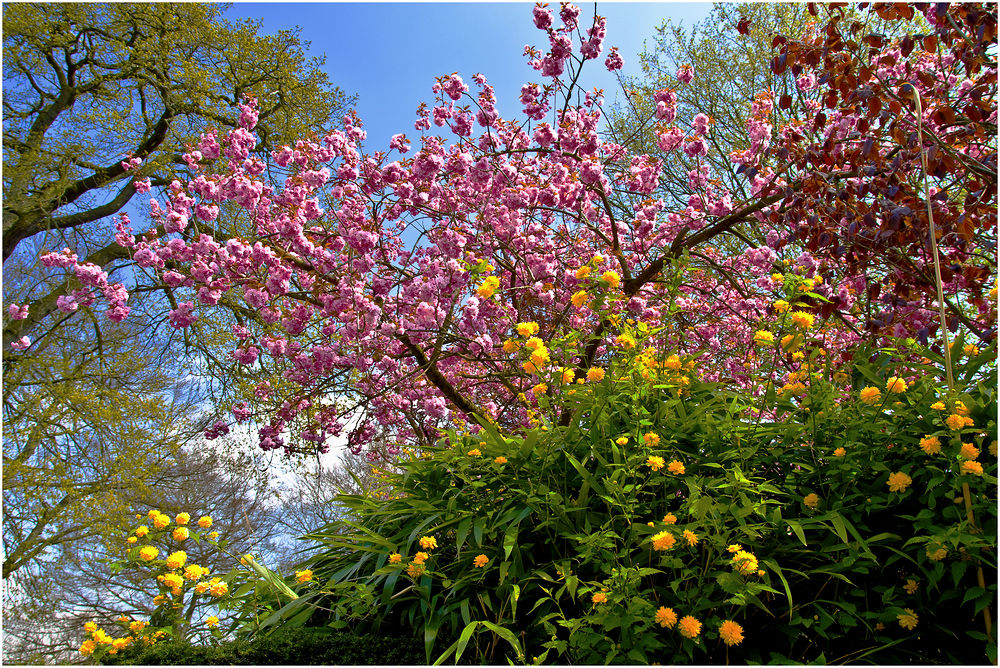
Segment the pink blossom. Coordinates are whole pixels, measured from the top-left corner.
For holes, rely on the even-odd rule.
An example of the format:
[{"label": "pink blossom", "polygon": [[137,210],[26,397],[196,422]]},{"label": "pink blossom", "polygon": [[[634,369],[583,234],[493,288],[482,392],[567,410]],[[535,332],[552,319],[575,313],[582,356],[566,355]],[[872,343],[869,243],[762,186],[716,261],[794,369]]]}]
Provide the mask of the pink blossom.
[{"label": "pink blossom", "polygon": [[12,320],[23,320],[27,318],[29,309],[28,305],[18,305],[13,303],[8,306],[8,311],[9,315]]},{"label": "pink blossom", "polygon": [[16,341],[11,342],[11,347],[15,350],[24,350],[28,348],[31,344],[30,340],[27,336],[23,336]]},{"label": "pink blossom", "polygon": [[551,11],[543,7],[539,4],[533,8],[533,19],[536,27],[541,30],[546,30],[551,28],[553,21]]},{"label": "pink blossom", "polygon": [[684,64],[678,68],[676,77],[681,84],[690,84],[694,77],[693,67],[689,64]]},{"label": "pink blossom", "polygon": [[170,323],[175,329],[182,329],[187,327],[194,323],[199,318],[191,312],[194,306],[193,302],[181,302],[176,309],[169,310],[168,319]]},{"label": "pink blossom", "polygon": [[68,313],[75,312],[78,308],[78,304],[73,296],[60,295],[57,299],[56,304],[58,309],[63,312]]},{"label": "pink blossom", "polygon": [[624,65],[624,61],[617,47],[612,47],[605,61],[605,66],[608,71],[614,71],[621,70]]}]

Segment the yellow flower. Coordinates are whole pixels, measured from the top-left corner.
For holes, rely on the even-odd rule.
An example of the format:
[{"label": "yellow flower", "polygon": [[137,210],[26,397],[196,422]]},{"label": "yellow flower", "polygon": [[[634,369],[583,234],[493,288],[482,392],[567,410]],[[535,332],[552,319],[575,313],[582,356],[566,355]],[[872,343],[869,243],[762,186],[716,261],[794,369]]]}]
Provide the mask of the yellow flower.
[{"label": "yellow flower", "polygon": [[313,572],[309,569],[304,570],[296,572],[296,581],[299,583],[303,583],[311,581],[313,578]]},{"label": "yellow flower", "polygon": [[690,546],[695,546],[698,542],[698,536],[693,532],[689,530],[685,530],[683,533],[684,538]]},{"label": "yellow flower", "polygon": [[963,347],[963,351],[966,356],[973,357],[979,354],[980,350],[978,347],[973,344],[967,344]]},{"label": "yellow flower", "polygon": [[592,597],[592,603],[597,604],[606,603],[608,599],[607,594],[603,592],[597,592]]},{"label": "yellow flower", "polygon": [[163,576],[163,585],[171,589],[176,589],[183,586],[183,577],[175,573],[168,573]]},{"label": "yellow flower", "polygon": [[669,525],[677,523],[677,518],[673,513],[668,513],[664,516],[663,521],[664,523]]},{"label": "yellow flower", "polygon": [[872,405],[879,403],[881,396],[881,391],[876,387],[870,387],[872,386],[863,388],[860,392],[860,397],[861,401],[867,404]]},{"label": "yellow flower", "polygon": [[546,393],[548,389],[547,385],[543,383],[539,383],[533,386],[531,390],[533,394],[534,394],[536,398]]},{"label": "yellow flower", "polygon": [[91,621],[84,624],[84,630],[88,633],[92,633],[94,632],[99,628],[95,622]]},{"label": "yellow flower", "polygon": [[686,469],[683,463],[678,460],[672,460],[667,468],[669,472],[673,474],[678,475],[684,474]]},{"label": "yellow flower", "polygon": [[682,366],[682,363],[678,355],[674,354],[670,354],[664,362],[663,366],[668,370],[676,372],[680,370]]},{"label": "yellow flower", "polygon": [[572,369],[563,369],[561,379],[563,384],[569,384],[573,382],[575,378],[575,371]]},{"label": "yellow flower", "polygon": [[478,449],[473,449],[469,451],[468,451],[467,455],[472,456],[479,456],[483,453]]},{"label": "yellow flower", "polygon": [[897,619],[901,627],[908,630],[913,630],[918,625],[918,618],[916,614],[913,610],[906,608],[908,609],[904,609],[904,613],[897,615]]},{"label": "yellow flower", "polygon": [[530,337],[525,341],[524,346],[527,350],[532,351],[536,350],[540,348],[544,347],[544,342],[540,338],[536,337]]},{"label": "yellow flower", "polygon": [[148,519],[152,520],[156,518],[156,516],[160,514],[160,511],[156,509],[151,509],[147,514]]},{"label": "yellow flower", "polygon": [[431,536],[424,536],[419,539],[419,543],[422,548],[429,550],[434,549],[438,547],[435,537]]},{"label": "yellow flower", "polygon": [[[198,595],[206,593],[210,589],[211,585],[206,582],[198,582],[195,587],[195,591]],[[154,604],[157,602],[154,598]]]},{"label": "yellow flower", "polygon": [[846,450],[842,447],[838,447],[833,451],[833,455],[837,457],[841,457],[845,456],[846,452]]},{"label": "yellow flower", "polygon": [[960,400],[955,400],[955,412],[962,416],[968,416],[970,411],[964,403]]},{"label": "yellow flower", "polygon": [[539,327],[537,323],[533,322],[524,322],[516,325],[516,330],[520,336],[529,337],[534,335],[539,331]]},{"label": "yellow flower", "polygon": [[928,545],[926,552],[927,556],[933,561],[942,561],[947,555],[947,549],[939,545],[931,546],[933,545]]},{"label": "yellow flower", "polygon": [[676,539],[670,532],[664,531],[656,534],[651,539],[654,550],[661,551],[668,550],[674,546],[676,542]]},{"label": "yellow flower", "polygon": [[521,364],[522,368],[526,373],[533,374],[537,372],[537,367],[530,361],[526,361]]},{"label": "yellow flower", "polygon": [[734,554],[738,552],[744,550],[741,544],[735,543],[737,544],[732,544],[727,547],[727,551]]},{"label": "yellow flower", "polygon": [[186,564],[187,554],[183,551],[175,551],[168,556],[166,560],[166,567],[172,570],[181,568]]},{"label": "yellow flower", "polygon": [[134,536],[130,536],[127,538],[127,542],[130,543],[136,543],[138,539]]},{"label": "yellow flower", "polygon": [[931,404],[930,408],[934,410],[938,410],[941,411],[945,410],[946,407],[944,403],[940,401]]},{"label": "yellow flower", "polygon": [[429,557],[428,553],[420,551],[414,555],[413,562],[419,564],[423,564]]},{"label": "yellow flower", "polygon": [[494,276],[488,276],[476,291],[477,295],[485,299],[491,298],[499,287],[499,279]]},{"label": "yellow flower", "polygon": [[591,367],[587,372],[587,380],[594,382],[599,382],[603,380],[605,376],[605,372],[603,368],[597,367]]},{"label": "yellow flower", "polygon": [[110,636],[104,631],[99,629],[93,633],[93,640],[99,644],[111,644],[112,640]]},{"label": "yellow flower", "polygon": [[735,570],[745,575],[750,575],[757,571],[759,566],[757,557],[749,552],[742,550],[736,552],[732,560],[732,565]]},{"label": "yellow flower", "polygon": [[724,641],[727,646],[732,646],[740,643],[744,639],[742,626],[734,621],[726,620],[720,625],[719,632],[720,638]]},{"label": "yellow flower", "polygon": [[903,492],[912,482],[911,477],[902,472],[897,472],[889,475],[887,483],[891,492]]},{"label": "yellow flower", "polygon": [[980,451],[973,445],[969,443],[963,443],[960,450],[960,456],[966,459],[970,459],[970,460],[978,458]]},{"label": "yellow flower", "polygon": [[530,361],[537,367],[542,367],[550,361],[550,357],[548,349],[543,346],[533,350],[530,356]]},{"label": "yellow flower", "polygon": [[659,470],[665,466],[665,461],[662,457],[656,456],[649,456],[647,460],[646,465],[654,472]]},{"label": "yellow flower", "polygon": [[502,346],[503,350],[507,353],[514,353],[519,349],[520,345],[519,343],[510,339],[504,341]]},{"label": "yellow flower", "polygon": [[163,514],[157,514],[153,519],[154,526],[158,529],[162,529],[166,527],[170,522],[170,518]]},{"label": "yellow flower", "polygon": [[622,334],[617,336],[615,340],[616,344],[621,345],[624,349],[629,350],[635,347],[636,343],[635,338],[628,334]]},{"label": "yellow flower", "polygon": [[140,549],[139,554],[140,558],[146,561],[151,561],[157,557],[160,551],[156,547],[148,545]]},{"label": "yellow flower", "polygon": [[814,493],[810,493],[804,497],[803,502],[807,507],[814,510],[818,507],[819,503],[819,496]]},{"label": "yellow flower", "polygon": [[588,301],[588,295],[585,290],[581,290],[574,293],[571,298],[571,302],[575,307],[580,308]]},{"label": "yellow flower", "polygon": [[219,618],[213,615],[206,618],[205,622],[206,626],[213,628],[217,626],[219,622]]},{"label": "yellow flower", "polygon": [[213,521],[211,517],[207,515],[204,515],[199,518],[198,522],[198,526],[204,529],[209,529],[212,525]]},{"label": "yellow flower", "polygon": [[979,476],[983,476],[983,469],[982,464],[976,461],[963,461],[961,464],[961,474],[969,474]]},{"label": "yellow flower", "polygon": [[814,316],[811,314],[799,311],[791,312],[791,318],[795,326],[803,330],[808,330],[814,325]]},{"label": "yellow flower", "polygon": [[772,281],[781,285],[784,281],[784,275],[779,273],[772,273],[771,276]]},{"label": "yellow flower", "polygon": [[426,566],[422,562],[418,562],[414,561],[407,566],[407,573],[411,578],[415,578],[423,575],[426,571]]},{"label": "yellow flower", "polygon": [[503,456],[499,456],[494,459],[494,463],[500,464],[504,464],[508,462],[507,458]]},{"label": "yellow flower", "polygon": [[389,564],[396,564],[401,562],[402,558],[401,554],[397,553],[392,553],[389,557]]},{"label": "yellow flower", "polygon": [[210,540],[217,540],[219,535],[217,531],[212,531],[208,536]]},{"label": "yellow flower", "polygon": [[620,437],[615,441],[617,445],[623,447],[628,444],[629,440],[628,437],[624,436]]},{"label": "yellow flower", "polygon": [[175,541],[181,542],[185,540],[189,537],[189,530],[185,527],[178,527],[173,531],[172,536]]},{"label": "yellow flower", "polygon": [[777,313],[784,313],[788,311],[790,307],[789,303],[784,300],[780,299],[773,302],[773,307]]},{"label": "yellow flower", "polygon": [[917,581],[911,578],[906,580],[907,581],[903,588],[907,593],[911,595],[915,593],[919,586]]},{"label": "yellow flower", "polygon": [[483,568],[489,562],[489,558],[484,554],[480,554],[474,558],[473,562],[473,566],[477,568]]},{"label": "yellow flower", "polygon": [[599,253],[595,253],[595,254],[592,259],[591,262],[597,265],[601,264],[604,260],[604,257]]},{"label": "yellow flower", "polygon": [[941,441],[935,436],[927,435],[919,441],[919,447],[928,455],[933,455],[939,453],[941,450]]},{"label": "yellow flower", "polygon": [[618,273],[612,270],[604,272],[601,277],[602,283],[611,288],[618,288],[620,284],[620,277]]},{"label": "yellow flower", "polygon": [[590,274],[592,270],[590,266],[585,265],[576,270],[575,276],[578,280],[582,280],[587,278]]},{"label": "yellow flower", "polygon": [[894,376],[888,379],[886,386],[887,393],[906,393],[908,386],[904,379]]},{"label": "yellow flower", "polygon": [[96,643],[92,640],[86,640],[82,642],[79,651],[82,655],[87,656],[91,655],[95,651],[96,647]]},{"label": "yellow flower", "polygon": [[754,333],[754,342],[760,345],[769,345],[774,343],[774,336],[771,332],[764,330],[760,330]]},{"label": "yellow flower", "polygon": [[185,512],[180,512],[182,513],[177,514],[175,518],[175,522],[179,525],[187,525],[190,521],[190,514]]},{"label": "yellow flower", "polygon": [[142,631],[146,626],[146,622],[140,620],[136,620],[129,624],[129,629],[134,633],[138,633]]},{"label": "yellow flower", "polygon": [[186,567],[184,571],[184,575],[186,579],[194,581],[194,580],[198,580],[201,576],[205,574],[201,566],[193,564]]},{"label": "yellow flower", "polygon": [[136,536],[141,537],[147,536],[150,530],[148,526],[142,525],[137,528],[135,532]]},{"label": "yellow flower", "polygon": [[692,639],[698,636],[700,634],[702,623],[692,616],[688,615],[680,619],[678,623],[679,632],[685,637]]},{"label": "yellow flower", "polygon": [[664,628],[672,628],[677,622],[677,614],[670,608],[662,606],[656,611],[654,621]]},{"label": "yellow flower", "polygon": [[227,593],[229,589],[228,584],[220,580],[215,579],[211,584],[210,589],[210,594],[215,597],[219,597],[223,596]]},{"label": "yellow flower", "polygon": [[950,429],[955,430],[961,430],[965,425],[965,418],[962,416],[957,414],[953,414],[945,418],[945,423]]}]

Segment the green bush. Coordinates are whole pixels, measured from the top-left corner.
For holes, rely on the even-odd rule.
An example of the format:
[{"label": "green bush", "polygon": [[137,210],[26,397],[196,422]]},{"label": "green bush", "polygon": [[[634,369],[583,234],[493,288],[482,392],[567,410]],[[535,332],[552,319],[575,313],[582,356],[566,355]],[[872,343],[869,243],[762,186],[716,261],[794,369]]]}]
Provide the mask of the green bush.
[{"label": "green bush", "polygon": [[241,639],[212,646],[201,646],[169,641],[148,645],[135,645],[115,655],[105,656],[103,663],[110,665],[384,665],[417,664],[423,662],[423,648],[415,639],[326,629],[300,629],[284,629],[269,636],[261,636],[251,640]]},{"label": "green bush", "polygon": [[[446,435],[437,446],[403,461],[389,498],[342,497],[358,521],[336,523],[310,536],[323,547],[309,565],[316,576],[310,594],[275,614],[311,626],[343,626],[352,616],[345,602],[374,597],[368,623],[422,631],[427,658],[468,662],[669,663],[779,662],[978,663],[996,655],[983,630],[981,610],[996,599],[996,385],[993,349],[967,360],[956,369],[961,391],[948,395],[937,388],[934,353],[902,344],[898,351],[857,352],[852,367],[835,367],[815,348],[795,381],[781,388],[762,381],[758,395],[696,380],[692,364],[650,349],[618,356],[602,381],[564,387],[556,396],[575,416],[566,427],[547,422],[548,394],[528,404],[536,426],[520,435],[506,435],[493,423]],[[919,443],[931,434],[940,440],[941,452],[927,453]],[[968,520],[962,487],[968,486],[975,527]],[[957,412],[966,413],[972,425],[946,425]],[[911,381],[904,390],[892,381],[904,371]],[[978,586],[975,569],[984,569],[984,586]],[[320,604],[308,619],[303,606]],[[963,467],[978,456],[981,469]],[[421,546],[424,537],[434,539],[436,547]],[[963,443],[982,452],[971,458]],[[340,598],[342,587],[361,588]]]}]

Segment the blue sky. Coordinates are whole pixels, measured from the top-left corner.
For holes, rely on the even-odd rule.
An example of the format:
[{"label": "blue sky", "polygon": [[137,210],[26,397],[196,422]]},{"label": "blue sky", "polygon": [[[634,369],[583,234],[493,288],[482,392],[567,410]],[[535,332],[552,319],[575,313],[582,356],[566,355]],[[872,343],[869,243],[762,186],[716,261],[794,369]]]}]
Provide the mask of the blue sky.
[{"label": "blue sky", "polygon": [[[522,53],[526,43],[542,48],[549,46],[544,32],[536,29],[531,19],[534,3],[236,3],[225,15],[232,20],[261,18],[263,34],[301,27],[301,37],[311,43],[311,55],[327,55],[326,69],[332,82],[359,98],[357,108],[368,133],[367,149],[385,149],[392,134],[405,131],[412,139],[420,135],[412,128],[419,102],[431,102],[434,77],[458,72],[468,83],[476,72],[483,73],[495,88],[501,112],[505,117],[519,112],[518,96],[523,83],[541,81],[541,77],[527,65]],[[625,74],[638,74],[638,54],[665,17],[689,25],[709,15],[711,3],[659,3],[609,2],[597,4],[597,12],[608,19],[605,50],[598,62],[592,61],[584,84],[605,89],[607,103],[613,102],[617,81],[603,68],[603,59],[611,46],[618,46],[625,60]],[[581,26],[589,27],[594,13],[594,3],[581,4]],[[549,5],[557,14],[558,2]]]}]

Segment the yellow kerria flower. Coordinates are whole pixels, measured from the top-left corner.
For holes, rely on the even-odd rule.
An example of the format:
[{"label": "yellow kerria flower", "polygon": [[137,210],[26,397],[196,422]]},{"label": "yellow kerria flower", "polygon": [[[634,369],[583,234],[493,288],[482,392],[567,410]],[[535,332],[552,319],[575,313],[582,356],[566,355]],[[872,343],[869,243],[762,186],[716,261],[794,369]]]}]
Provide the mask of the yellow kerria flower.
[{"label": "yellow kerria flower", "polygon": [[209,529],[212,525],[213,521],[211,517],[207,515],[204,515],[199,518],[198,522],[198,526],[204,529]]},{"label": "yellow kerria flower", "polygon": [[912,482],[911,477],[902,472],[890,473],[887,483],[891,492],[903,492]]},{"label": "yellow kerria flower", "polygon": [[151,509],[147,514],[148,519],[153,520],[156,516],[160,514],[160,511],[156,509]]},{"label": "yellow kerria flower", "polygon": [[176,524],[183,526],[190,522],[190,514],[186,512],[182,512],[176,515],[175,520]]},{"label": "yellow kerria flower", "polygon": [[127,538],[127,542],[130,543],[136,543],[138,539],[137,538],[136,536],[130,536]]},{"label": "yellow kerria flower", "polygon": [[571,298],[571,302],[575,307],[580,308],[586,304],[588,300],[588,295],[585,290],[581,290],[574,293]]},{"label": "yellow kerria flower", "polygon": [[784,275],[779,273],[772,273],[771,276],[772,281],[781,285],[784,281]]},{"label": "yellow kerria flower", "polygon": [[483,453],[478,449],[473,449],[469,451],[468,451],[467,455],[472,456],[479,456]]},{"label": "yellow kerria flower", "polygon": [[732,646],[740,643],[744,639],[742,626],[734,621],[726,620],[720,625],[719,632],[720,638],[724,641],[727,646]]},{"label": "yellow kerria flower", "polygon": [[624,447],[624,446],[628,444],[629,440],[628,437],[623,436],[621,437],[620,437],[615,441],[617,445]]},{"label": "yellow kerria flower", "polygon": [[524,361],[521,366],[524,371],[529,374],[533,374],[537,372],[537,367],[530,361]]},{"label": "yellow kerria flower", "polygon": [[508,462],[507,458],[503,456],[499,456],[494,459],[494,463],[500,464],[504,464]]},{"label": "yellow kerria flower", "polygon": [[148,545],[140,549],[139,554],[140,558],[146,561],[151,561],[157,557],[160,551],[156,547]]},{"label": "yellow kerria flower", "polygon": [[178,527],[172,532],[172,536],[175,541],[181,542],[189,538],[189,530],[185,527]]},{"label": "yellow kerria flower", "polygon": [[89,633],[93,633],[98,629],[98,625],[92,621],[85,623],[84,628],[85,632]]},{"label": "yellow kerria flower", "polygon": [[966,418],[957,414],[953,414],[945,418],[945,423],[951,430],[960,430],[966,426]]},{"label": "yellow kerria flower", "polygon": [[926,549],[927,556],[933,561],[942,561],[947,555],[947,549],[939,545],[930,545],[930,543]]},{"label": "yellow kerria flower", "polygon": [[907,593],[911,595],[915,593],[919,586],[917,581],[911,578],[906,580],[907,581],[903,588]]},{"label": "yellow kerria flower", "polygon": [[980,451],[973,445],[969,443],[963,443],[960,450],[960,456],[965,459],[973,460],[978,458]]},{"label": "yellow kerria flower", "polygon": [[674,546],[676,542],[676,539],[670,532],[664,531],[656,534],[651,539],[654,550],[661,551],[668,550]]},{"label": "yellow kerria flower", "polygon": [[599,604],[606,603],[608,599],[607,594],[603,592],[597,592],[592,597],[592,602],[595,604]]},{"label": "yellow kerria flower", "polygon": [[777,313],[784,313],[788,311],[791,305],[785,300],[780,299],[773,302],[773,307]]},{"label": "yellow kerria flower", "polygon": [[920,439],[919,444],[920,448],[928,455],[933,455],[939,453],[941,450],[941,442],[936,436],[926,435],[924,438]]},{"label": "yellow kerria flower", "polygon": [[516,331],[520,336],[529,337],[535,335],[539,330],[538,324],[534,322],[524,322],[516,325]]},{"label": "yellow kerria flower", "polygon": [[137,528],[135,532],[136,536],[141,537],[147,536],[150,530],[148,526],[142,525]]},{"label": "yellow kerria flower", "polygon": [[688,542],[689,546],[693,546],[697,544],[699,540],[697,535],[693,532],[689,530],[685,530],[683,533],[683,538]]},{"label": "yellow kerria flower", "polygon": [[658,434],[654,432],[649,432],[643,436],[644,444],[648,447],[654,447],[658,446],[661,440]]},{"label": "yellow kerria flower", "polygon": [[217,531],[213,531],[208,535],[209,539],[214,541],[218,539],[219,534]]},{"label": "yellow kerria flower", "polygon": [[564,384],[568,384],[573,382],[575,378],[575,371],[572,369],[563,369],[561,379]]},{"label": "yellow kerria flower", "polygon": [[734,554],[744,549],[741,544],[735,543],[737,544],[732,544],[727,547],[727,551]]},{"label": "yellow kerria flower", "polygon": [[421,562],[411,562],[407,567],[407,573],[411,578],[415,578],[423,575],[426,571],[426,566]]},{"label": "yellow kerria flower", "polygon": [[157,514],[153,519],[154,526],[158,529],[162,529],[166,527],[170,522],[170,518],[163,514]]},{"label": "yellow kerria flower", "polygon": [[303,583],[311,581],[313,578],[313,572],[309,569],[298,571],[296,573],[296,581],[299,583]]},{"label": "yellow kerria flower", "polygon": [[733,555],[732,565],[735,570],[745,575],[750,575],[756,572],[759,566],[757,557],[748,551],[740,550]]},{"label": "yellow kerria flower", "polygon": [[979,476],[983,476],[983,469],[982,464],[976,461],[963,461],[961,464],[961,474],[969,474]]},{"label": "yellow kerria flower", "polygon": [[175,573],[168,573],[163,576],[163,584],[167,587],[171,589],[176,589],[183,586],[183,577]]},{"label": "yellow kerria flower", "polygon": [[819,496],[814,493],[810,493],[803,498],[803,503],[809,508],[814,510],[818,507],[819,503]]},{"label": "yellow kerria flower", "polygon": [[422,548],[428,550],[434,549],[438,547],[437,542],[435,537],[431,536],[424,536],[419,539],[419,543]]},{"label": "yellow kerria flower", "polygon": [[210,594],[215,597],[219,597],[223,596],[227,593],[229,589],[228,584],[220,580],[215,582],[211,583],[210,590]]},{"label": "yellow kerria flower", "polygon": [[184,577],[187,579],[192,581],[197,580],[204,574],[201,566],[193,564],[186,567],[184,571]]},{"label": "yellow kerria flower", "polygon": [[597,265],[601,264],[604,260],[604,256],[599,253],[595,253],[591,261],[593,264]]},{"label": "yellow kerria flower", "polygon": [[841,457],[845,456],[846,452],[846,450],[842,447],[838,447],[833,451],[833,455],[837,457]]},{"label": "yellow kerria flower", "polygon": [[790,316],[795,326],[803,330],[808,330],[814,325],[814,316],[811,314],[799,311],[795,312],[792,312]]},{"label": "yellow kerria flower", "polygon": [[653,472],[657,471],[661,469],[665,466],[665,461],[662,457],[656,456],[649,456],[647,460],[646,464]]},{"label": "yellow kerria flower", "polygon": [[544,342],[539,338],[534,336],[527,339],[524,344],[524,347],[530,351],[536,350],[539,348],[544,347]]},{"label": "yellow kerria flower", "polygon": [[672,628],[677,622],[678,618],[674,610],[670,608],[662,606],[656,611],[654,621],[664,628]]},{"label": "yellow kerria flower", "polygon": [[[205,593],[209,590],[211,585],[206,582],[198,582],[195,587],[195,592],[200,595]],[[154,603],[155,605],[155,598]]]},{"label": "yellow kerria flower", "polygon": [[146,626],[146,622],[140,620],[136,620],[129,624],[129,629],[134,633],[138,633],[142,631]]},{"label": "yellow kerria flower", "polygon": [[599,382],[603,380],[605,376],[605,372],[603,368],[597,367],[591,367],[587,372],[587,380],[594,382]]},{"label": "yellow kerria flower", "polygon": [[970,411],[964,403],[960,400],[955,400],[955,412],[962,416],[968,416]]},{"label": "yellow kerria flower", "polygon": [[617,336],[615,340],[616,344],[621,345],[624,349],[629,350],[635,347],[636,343],[635,338],[628,334],[622,334]]},{"label": "yellow kerria flower", "polygon": [[760,345],[769,345],[774,343],[774,336],[771,332],[764,330],[760,330],[754,333],[754,342]]},{"label": "yellow kerria flower", "polygon": [[499,279],[494,276],[490,276],[485,279],[476,292],[479,297],[486,299],[491,298],[499,287]]},{"label": "yellow kerria flower", "polygon": [[678,623],[678,631],[685,637],[692,639],[698,636],[700,634],[702,623],[692,616],[688,615],[680,619]]},{"label": "yellow kerria flower", "polygon": [[183,567],[186,563],[187,555],[185,551],[175,551],[168,556],[166,560],[166,565],[168,569],[175,570]]},{"label": "yellow kerria flower", "polygon": [[918,617],[914,611],[908,608],[904,609],[904,613],[897,615],[897,619],[901,627],[908,630],[912,630],[915,629],[918,623]]},{"label": "yellow kerria flower", "polygon": [[389,564],[396,564],[401,562],[402,558],[401,554],[397,553],[392,553],[389,557]]},{"label": "yellow kerria flower", "polygon": [[930,405],[931,409],[935,410],[944,411],[946,407],[944,403],[940,401],[938,401]]},{"label": "yellow kerria flower", "polygon": [[601,277],[601,282],[611,288],[618,288],[620,284],[620,277],[618,273],[612,270],[604,272]]},{"label": "yellow kerria flower", "polygon": [[207,627],[213,628],[217,626],[219,622],[219,618],[213,615],[206,618],[205,623]]},{"label": "yellow kerria flower", "polygon": [[906,393],[908,386],[904,379],[894,376],[887,379],[886,390],[890,393]]},{"label": "yellow kerria flower", "polygon": [[670,354],[664,362],[663,366],[668,370],[676,372],[682,368],[682,363],[678,355],[674,354]]},{"label": "yellow kerria flower", "polygon": [[967,344],[963,347],[963,351],[966,356],[972,357],[976,356],[980,353],[980,349],[976,345],[972,344]]},{"label": "yellow kerria flower", "polygon": [[550,357],[549,350],[543,346],[532,351],[530,357],[531,363],[538,367],[542,367],[550,361]]},{"label": "yellow kerria flower", "polygon": [[867,404],[872,405],[879,403],[881,396],[881,391],[876,387],[871,386],[863,388],[860,392],[860,397],[861,401]]},{"label": "yellow kerria flower", "polygon": [[429,557],[428,553],[420,551],[414,555],[413,562],[419,564],[423,564]]},{"label": "yellow kerria flower", "polygon": [[474,568],[483,568],[489,562],[489,558],[484,554],[480,554],[474,558],[473,563]]},{"label": "yellow kerria flower", "polygon": [[591,266],[585,265],[576,270],[575,277],[579,280],[583,280],[587,278],[590,274],[592,270]]},{"label": "yellow kerria flower", "polygon": [[684,474],[686,469],[683,463],[678,460],[672,460],[667,468],[669,472],[673,474],[678,475]]}]

